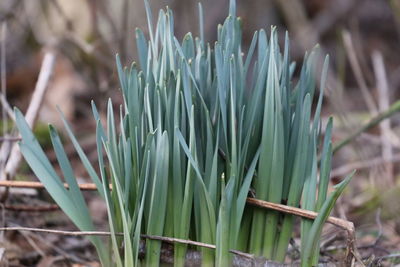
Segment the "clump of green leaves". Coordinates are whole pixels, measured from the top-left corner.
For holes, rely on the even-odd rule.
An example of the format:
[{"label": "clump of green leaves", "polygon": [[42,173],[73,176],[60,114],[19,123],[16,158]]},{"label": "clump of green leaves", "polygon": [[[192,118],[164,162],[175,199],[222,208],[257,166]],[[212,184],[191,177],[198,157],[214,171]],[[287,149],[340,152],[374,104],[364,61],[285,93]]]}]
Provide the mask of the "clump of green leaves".
[{"label": "clump of green leaves", "polygon": [[[337,198],[348,182],[348,177],[328,199],[327,194],[332,151],[331,139],[332,119],[326,127],[325,138],[321,138],[320,116],[328,62],[327,57],[322,72],[316,111],[311,108],[316,89],[315,70],[318,53],[314,50],[305,56],[297,84],[292,80],[295,64],[290,60],[289,41],[287,34],[282,52],[279,47],[276,29],[272,28],[268,39],[265,30],[255,32],[249,49],[244,56],[241,45],[242,38],[241,21],[236,15],[236,4],[231,0],[229,14],[223,25],[218,25],[218,41],[212,46],[204,41],[202,8],[199,4],[200,38],[195,38],[189,32],[180,43],[174,35],[172,10],[160,10],[155,30],[148,2],[145,0],[149,30],[149,41],[140,29],[135,30],[140,64],[134,63],[128,68],[123,68],[117,55],[117,66],[124,103],[116,112],[110,99],[108,103],[106,128],[101,122],[96,106],[92,103],[93,114],[97,124],[96,133],[99,175],[84,153],[67,122],[63,119],[67,132],[87,171],[107,205],[111,240],[112,255],[106,254],[107,248],[97,237],[91,237],[103,265],[130,266],[146,265],[158,266],[160,258],[161,241],[146,240],[146,258],[141,262],[138,258],[140,235],[145,234],[189,239],[216,245],[216,251],[201,247],[202,263],[229,266],[231,259],[229,250],[234,249],[259,255],[278,261],[284,261],[289,241],[292,236],[294,219],[292,215],[246,207],[248,192],[253,187],[256,198],[320,212],[316,221],[302,219],[302,264],[307,267],[318,262],[318,246],[321,229]],[[58,204],[81,230],[94,230],[93,223],[56,130],[50,125],[50,135],[65,181],[70,185],[69,190],[65,188],[26,124],[18,109],[16,115],[18,127],[22,136],[21,151],[28,163]],[[184,266],[187,245],[176,243],[174,247],[174,265]],[[115,113],[120,118],[116,124]]]}]

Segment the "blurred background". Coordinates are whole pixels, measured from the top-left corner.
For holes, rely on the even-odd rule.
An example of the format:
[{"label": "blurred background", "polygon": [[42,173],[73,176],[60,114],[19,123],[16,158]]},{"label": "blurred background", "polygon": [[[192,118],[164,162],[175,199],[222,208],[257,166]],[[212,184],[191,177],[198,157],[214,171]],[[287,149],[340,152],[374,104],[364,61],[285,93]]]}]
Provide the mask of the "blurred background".
[{"label": "blurred background", "polygon": [[[147,35],[148,31],[143,0],[35,0],[0,0],[0,23],[2,99],[26,111],[37,81],[44,54],[50,50],[57,55],[52,76],[42,103],[35,128],[43,145],[50,143],[45,130],[48,122],[59,126],[61,121],[56,108],[57,104],[75,128],[85,149],[92,152],[92,159],[96,158],[95,141],[92,134],[95,126],[90,107],[90,100],[94,100],[100,109],[104,108],[107,98],[112,97],[117,104],[120,96],[115,64],[115,53],[120,54],[124,64],[128,65],[137,58],[134,29],[139,26]],[[322,54],[330,54],[330,67],[324,109],[324,119],[334,116],[334,141],[342,140],[398,100],[400,84],[400,0],[237,0],[238,14],[243,19],[243,51],[246,51],[255,30],[263,28],[269,31],[271,25],[276,25],[282,42],[287,29],[291,40],[291,57],[300,64],[305,52],[311,50],[318,42]],[[396,113],[389,119],[360,136],[353,142],[334,155],[332,175],[332,185],[338,182],[353,169],[359,170],[345,193],[340,199],[334,215],[354,222],[356,226],[360,258],[371,263],[395,264],[400,252],[400,186],[398,163],[400,159],[400,115]],[[149,0],[155,19],[159,9],[167,6],[173,9],[176,35],[180,40],[188,30],[198,36],[198,0]],[[206,40],[212,43],[216,40],[217,24],[222,23],[227,15],[229,0],[203,0]],[[329,227],[325,232],[324,248],[327,255],[342,249],[344,236]],[[48,214],[39,218],[29,217],[29,224],[39,226],[57,224],[56,216]],[[27,225],[26,216],[8,209],[3,219]],[[2,100],[2,136],[13,130],[11,120],[7,117]],[[100,224],[105,221],[104,211],[96,198],[90,197],[91,207],[98,215]],[[26,203],[26,194],[9,195],[2,203]],[[33,179],[23,163],[16,175],[16,179]],[[15,251],[35,250],[32,245],[25,247],[17,246]],[[77,165],[76,170],[84,178],[84,170]],[[15,237],[6,240],[19,245]],[[70,157],[76,156],[69,145]],[[58,242],[65,244],[66,240],[59,238]]]}]

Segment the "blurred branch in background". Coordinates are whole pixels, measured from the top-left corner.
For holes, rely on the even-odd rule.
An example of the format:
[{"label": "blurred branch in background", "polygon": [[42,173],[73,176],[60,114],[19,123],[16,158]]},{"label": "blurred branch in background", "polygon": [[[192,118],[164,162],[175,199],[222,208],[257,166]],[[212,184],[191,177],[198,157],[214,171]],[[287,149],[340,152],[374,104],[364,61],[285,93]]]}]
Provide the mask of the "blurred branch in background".
[{"label": "blurred branch in background", "polygon": [[356,138],[363,133],[376,126],[384,120],[391,117],[392,116],[400,111],[400,100],[398,100],[398,101],[394,103],[386,110],[378,114],[370,120],[357,130],[352,133],[351,135],[344,139],[338,142],[334,145],[333,152],[334,153],[338,151],[351,142]]},{"label": "blurred branch in background", "polygon": [[10,118],[14,119],[13,113],[11,108],[7,101],[6,80],[6,31],[7,29],[6,22],[1,23],[0,42],[0,72],[1,94],[1,112],[2,126],[1,133],[4,137],[5,142],[1,145],[0,150],[0,171],[5,169],[6,162],[9,152],[11,148],[11,142],[8,142],[9,135],[8,134],[8,121],[7,114]]},{"label": "blurred branch in background", "polygon": [[[55,53],[51,51],[45,54],[39,76],[28,108],[26,113],[25,118],[29,126],[33,128],[36,120],[45,94],[48,87],[48,85],[53,69],[55,61]],[[12,145],[11,152],[1,155],[3,160],[8,157],[8,159],[4,161],[6,166],[1,170],[0,176],[0,180],[8,180],[13,179],[17,171],[22,158],[17,144]],[[3,153],[7,151],[0,149]],[[6,141],[3,145],[8,145]]]},{"label": "blurred branch in background", "polygon": [[316,34],[320,36],[331,30],[336,27],[338,22],[344,19],[351,13],[356,9],[362,0],[340,0],[338,1],[330,1],[324,9],[317,14],[315,18],[313,18],[312,23],[312,29]]},{"label": "blurred branch in background", "polygon": [[[2,110],[3,132],[4,133],[6,132],[5,129],[8,129],[7,120],[8,122],[7,115],[8,114],[10,114],[10,108],[6,100],[7,99],[6,88],[6,37],[7,25],[4,21],[1,25],[1,31],[0,42],[1,46],[0,51],[0,72],[1,88]],[[13,118],[12,116],[9,117]]]},{"label": "blurred branch in background", "polygon": [[347,31],[343,31],[342,35],[343,39],[344,46],[346,50],[350,64],[363,97],[369,110],[372,115],[376,115],[378,111],[376,104],[368,88],[359,63],[354,47],[352,42],[350,33]]},{"label": "blurred branch in background", "polygon": [[400,162],[400,153],[398,154],[393,155],[389,162],[381,157],[381,156],[377,157],[367,160],[349,163],[350,164],[342,165],[332,170],[331,175],[333,177],[340,177],[345,175],[355,169],[359,170],[371,168],[381,165],[384,165],[389,163],[391,164]]},{"label": "blurred branch in background", "polygon": [[[389,186],[395,184],[394,178],[393,159],[393,149],[391,139],[396,139],[391,137],[396,135],[394,135],[391,128],[391,119],[389,118],[380,124],[380,128],[382,145],[382,159],[386,162],[384,165],[384,175],[386,182]],[[381,53],[375,50],[372,55],[372,61],[375,75],[376,85],[378,93],[379,107],[380,112],[388,109],[390,104],[389,95],[389,89],[386,72],[383,60],[383,57]]]}]

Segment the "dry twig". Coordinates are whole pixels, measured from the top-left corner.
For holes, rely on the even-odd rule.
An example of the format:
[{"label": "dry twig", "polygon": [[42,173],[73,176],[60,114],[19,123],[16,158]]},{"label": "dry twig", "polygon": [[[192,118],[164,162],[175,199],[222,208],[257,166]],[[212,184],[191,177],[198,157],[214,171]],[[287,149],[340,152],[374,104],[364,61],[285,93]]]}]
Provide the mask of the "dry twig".
[{"label": "dry twig", "polygon": [[[357,255],[356,241],[355,230],[354,224],[352,222],[333,217],[329,216],[327,222],[332,224],[343,229],[347,231],[347,241],[346,264],[350,264],[353,260],[353,256]],[[247,203],[260,207],[264,208],[271,209],[281,212],[291,214],[302,217],[311,219],[315,219],[319,213],[302,209],[274,203],[269,202],[252,198],[247,198]]]},{"label": "dry twig", "polygon": [[[16,230],[19,232],[26,238],[28,238],[33,242],[34,242],[33,238],[34,239],[40,242],[49,248],[62,256],[63,258],[72,260],[73,261],[79,263],[85,263],[85,262],[75,255],[70,253],[68,253],[63,249],[62,249],[53,243],[55,242],[50,242],[41,236],[34,233],[37,231],[35,231]],[[16,224],[12,224],[14,228],[15,227],[20,227],[20,226]],[[35,252],[39,252],[37,248],[35,248]],[[46,254],[44,252],[42,256]]]},{"label": "dry twig", "polygon": [[10,105],[7,101],[4,93],[2,92],[0,92],[0,101],[2,106],[4,110],[11,119],[14,120],[15,118],[14,119],[14,114]]},{"label": "dry twig", "polygon": [[48,212],[58,210],[60,209],[58,205],[54,204],[50,204],[43,206],[37,206],[19,205],[15,205],[3,204],[4,209],[9,211],[26,212]]},{"label": "dry twig", "polygon": [[[39,189],[43,189],[45,188],[43,184],[39,182],[27,181],[12,181],[7,180],[3,181],[0,181],[0,187],[17,188],[26,188]],[[97,190],[96,186],[92,183],[82,183],[84,184],[79,184],[79,188],[82,190]],[[64,184],[65,187],[68,188],[68,184]],[[110,187],[111,189],[111,184]]]},{"label": "dry twig", "polygon": [[[375,50],[372,55],[372,59],[375,76],[376,80],[376,84],[379,97],[379,108],[380,112],[381,112],[389,108],[389,89],[386,72],[383,60],[383,57],[381,53]],[[393,173],[393,166],[392,162],[393,156],[393,150],[392,145],[390,141],[392,133],[391,126],[390,118],[389,118],[380,124],[382,147],[382,158],[385,160],[384,171],[385,172],[383,176],[387,178],[388,185],[393,184],[394,180]]]},{"label": "dry twig", "polygon": [[[7,129],[7,122],[6,113],[10,115],[10,110],[12,115],[12,111],[7,101],[6,100],[6,51],[6,38],[7,26],[5,22],[1,25],[1,34],[0,38],[1,48],[1,57],[0,55],[1,60],[0,65],[1,74],[0,80],[1,78],[1,93],[2,113],[3,129]],[[12,116],[9,117],[13,118]]]},{"label": "dry twig", "polygon": [[363,96],[367,106],[370,112],[374,115],[376,114],[378,110],[375,103],[373,98],[367,86],[364,76],[363,76],[359,62],[357,58],[353,44],[350,33],[347,31],[343,31],[342,35],[345,49],[347,53],[350,64],[351,67],[355,76],[357,83],[360,88],[361,92]]},{"label": "dry twig", "polygon": [[[55,53],[51,51],[45,54],[42,65],[32,98],[25,116],[25,118],[29,126],[32,128],[35,122],[45,94],[53,69],[55,61]],[[6,180],[14,176],[17,170],[21,160],[21,155],[17,144],[13,144],[10,155],[4,169],[1,173],[0,180]]]},{"label": "dry twig", "polygon": [[14,142],[22,140],[20,139],[22,138],[16,137],[9,137],[5,136],[7,137],[2,136],[1,138],[0,136],[0,142]]},{"label": "dry twig", "polygon": [[[285,213],[292,214],[297,216],[306,218],[311,219],[315,219],[318,213],[302,209],[284,205],[256,199],[254,198],[247,198],[247,203],[258,207],[270,209]],[[45,188],[41,182],[23,181],[0,181],[0,187],[24,188],[43,189]],[[327,222],[346,230],[354,228],[353,223],[348,221],[333,217],[328,217]],[[86,190],[90,191],[97,190],[96,185],[92,183],[84,183],[79,185],[80,190]],[[64,187],[68,188],[68,184],[64,183]],[[111,183],[109,188],[112,189]]]},{"label": "dry twig", "polygon": [[[104,231],[69,231],[50,229],[33,228],[29,227],[14,226],[12,227],[0,227],[0,231],[17,231],[21,232],[24,231],[45,233],[69,236],[110,236],[112,232]],[[211,249],[215,249],[217,247],[214,245],[201,242],[176,238],[159,236],[153,235],[144,235],[144,234],[140,236],[145,239],[157,240],[162,241],[168,243],[177,243],[195,246],[207,248]],[[254,255],[242,252],[235,250],[230,250],[231,253],[239,255],[245,257],[253,259]],[[123,233],[115,233],[119,236],[123,236]]]}]

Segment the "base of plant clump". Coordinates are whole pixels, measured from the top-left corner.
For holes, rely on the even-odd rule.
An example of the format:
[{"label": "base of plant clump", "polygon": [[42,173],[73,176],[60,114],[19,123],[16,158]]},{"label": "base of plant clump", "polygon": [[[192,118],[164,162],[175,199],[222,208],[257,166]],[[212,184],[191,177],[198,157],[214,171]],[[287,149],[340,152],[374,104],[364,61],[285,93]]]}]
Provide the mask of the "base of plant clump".
[{"label": "base of plant clump", "polygon": [[[243,253],[243,255],[239,254],[233,254],[232,265],[234,267],[296,267],[301,267],[300,261],[295,261],[291,263],[281,263],[265,259],[264,257],[257,257],[247,253]],[[163,244],[161,249],[160,258],[160,263],[168,265],[174,263],[174,258],[173,245],[169,244]],[[202,259],[201,252],[195,250],[189,249],[186,254],[185,265],[191,267],[202,266]],[[318,267],[329,267],[346,266],[344,262],[324,262],[318,264]],[[139,254],[139,258],[144,260],[145,256],[145,242],[143,241],[140,246]]]},{"label": "base of plant clump", "polygon": [[[144,259],[146,252],[146,239],[163,241],[160,257],[160,262],[164,264],[174,264],[174,251],[172,243],[181,243],[190,246],[207,247],[205,248],[215,249],[215,245],[198,242],[190,240],[186,240],[168,237],[145,235],[141,235],[142,239],[140,243],[139,254],[139,259]],[[352,263],[357,252],[355,245],[354,223],[334,217],[328,217],[327,222],[346,231],[347,235],[347,239],[345,259],[341,262],[327,262],[319,263],[319,267],[342,266],[348,266]],[[233,261],[231,266],[261,266],[268,267],[301,266],[299,261],[295,261],[289,264],[281,263],[265,259],[264,257],[257,257],[252,254],[250,254],[235,250],[231,250]],[[247,198],[247,204],[255,206],[264,209],[274,210],[300,217],[315,219],[318,213],[302,209],[252,198]],[[43,184],[38,182],[4,181],[0,181],[0,187],[19,188],[44,188]],[[201,252],[189,248],[186,254],[185,266],[201,266],[202,261]],[[87,235],[92,232],[77,232],[61,231],[55,232],[48,229],[48,233],[70,235]],[[95,185],[91,183],[78,185],[81,190],[96,190]],[[2,228],[1,231],[10,230],[19,230],[36,231],[39,229],[31,228]],[[99,234],[99,232],[93,232],[93,235]],[[107,235],[107,232],[102,232],[102,235]],[[109,189],[113,190],[111,184]],[[68,188],[67,184],[63,185]],[[43,232],[47,231],[43,228]]]}]

